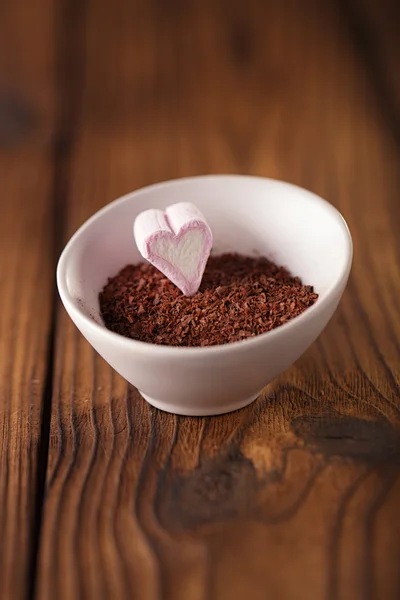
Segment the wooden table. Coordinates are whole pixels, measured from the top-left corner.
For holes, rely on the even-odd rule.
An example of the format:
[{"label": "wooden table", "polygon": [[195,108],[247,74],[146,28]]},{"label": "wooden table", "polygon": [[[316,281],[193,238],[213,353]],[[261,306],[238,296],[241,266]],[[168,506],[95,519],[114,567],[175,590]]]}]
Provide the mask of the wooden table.
[{"label": "wooden table", "polygon": [[[400,101],[398,21],[396,2],[309,0],[237,0],[5,0],[0,7],[0,183],[1,187],[0,256],[1,303],[0,322],[0,587],[2,600],[142,599],[147,600],[390,600],[400,597],[400,396],[400,240]],[[257,174],[292,181],[325,196],[344,213],[354,237],[355,259],[349,286],[334,318],[315,345],[252,405],[235,413],[214,418],[180,418],[152,409],[95,354],[68,319],[54,290],[56,261],[65,241],[90,214],[119,195],[153,182],[175,177],[216,172]]]}]

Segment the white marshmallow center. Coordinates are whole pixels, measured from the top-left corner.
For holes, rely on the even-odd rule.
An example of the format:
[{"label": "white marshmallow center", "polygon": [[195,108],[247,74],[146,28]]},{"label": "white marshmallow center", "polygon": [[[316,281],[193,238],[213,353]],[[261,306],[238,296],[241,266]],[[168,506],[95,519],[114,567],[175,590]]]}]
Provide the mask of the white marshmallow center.
[{"label": "white marshmallow center", "polygon": [[204,232],[198,229],[190,229],[177,239],[173,239],[166,237],[161,237],[152,243],[153,252],[167,261],[172,265],[178,268],[187,279],[192,279],[197,273],[199,262],[199,256],[201,255],[204,242]]}]

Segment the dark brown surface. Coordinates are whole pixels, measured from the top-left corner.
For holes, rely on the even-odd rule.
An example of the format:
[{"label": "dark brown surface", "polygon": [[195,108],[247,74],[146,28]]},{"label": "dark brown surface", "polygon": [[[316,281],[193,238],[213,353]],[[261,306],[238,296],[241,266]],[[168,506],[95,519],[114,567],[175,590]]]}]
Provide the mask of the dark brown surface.
[{"label": "dark brown surface", "polygon": [[[400,412],[399,225],[399,106],[394,94],[399,46],[389,2],[320,2],[316,0],[268,2],[126,0],[7,2],[0,7],[0,167],[3,194],[0,245],[2,293],[1,313],[0,510],[2,600],[102,598],[176,599],[391,600],[400,596],[399,445]],[[90,349],[52,295],[54,261],[63,242],[93,211],[119,195],[146,184],[171,177],[214,172],[240,172],[282,178],[307,187],[331,200],[345,215],[354,237],[355,261],[349,285],[339,309],[323,335],[303,357],[246,409],[218,418],[180,418],[153,410]],[[51,326],[52,307],[58,311],[55,326]]]},{"label": "dark brown surface", "polygon": [[110,330],[126,337],[149,343],[177,346],[207,346],[237,342],[270,331],[302,313],[316,302],[318,297],[311,286],[302,285],[300,279],[292,275],[283,267],[277,265],[262,257],[255,258],[236,254],[225,254],[209,257],[203,276],[200,288],[194,296],[188,298],[157,269],[149,263],[124,266],[122,270],[110,279],[99,295],[99,304],[103,321]]},{"label": "dark brown surface", "polygon": [[6,600],[24,598],[31,588],[34,556],[37,552],[33,542],[38,536],[38,516],[42,502],[35,491],[43,485],[48,434],[42,426],[44,396],[49,395],[49,348],[51,336],[52,288],[55,263],[52,220],[53,161],[51,149],[51,137],[54,131],[53,20],[53,0],[37,0],[35,9],[29,0],[22,0],[17,5],[11,2],[2,3],[0,9],[0,318],[0,596]]}]

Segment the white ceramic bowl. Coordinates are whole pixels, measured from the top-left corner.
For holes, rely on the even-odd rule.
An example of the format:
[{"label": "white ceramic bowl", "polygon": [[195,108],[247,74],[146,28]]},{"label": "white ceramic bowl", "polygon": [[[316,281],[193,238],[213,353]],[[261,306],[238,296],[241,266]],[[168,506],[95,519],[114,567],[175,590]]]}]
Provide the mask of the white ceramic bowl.
[{"label": "white ceramic bowl", "polygon": [[[76,232],[63,251],[57,269],[57,284],[62,301],[73,322],[97,351],[116,371],[137,388],[145,399],[156,407],[169,412],[186,415],[208,415],[224,413],[240,408],[254,400],[266,385],[298,359],[319,335],[334,313],[348,280],[352,259],[352,240],[344,219],[332,205],[310,192],[290,184],[264,178],[220,175],[190,178],[161,183],[139,190],[109,204],[94,215]],[[320,296],[316,303],[301,315],[272,331],[246,340],[224,345],[199,348],[159,346],[128,339],[105,329],[99,313],[98,294],[110,276],[115,275],[124,265],[142,260],[133,239],[132,228],[136,214],[148,208],[163,208],[180,200],[194,202],[205,215],[212,229],[214,238],[214,253],[233,251],[246,254],[261,254],[288,268],[292,273],[301,277],[304,283],[313,285]]]}]

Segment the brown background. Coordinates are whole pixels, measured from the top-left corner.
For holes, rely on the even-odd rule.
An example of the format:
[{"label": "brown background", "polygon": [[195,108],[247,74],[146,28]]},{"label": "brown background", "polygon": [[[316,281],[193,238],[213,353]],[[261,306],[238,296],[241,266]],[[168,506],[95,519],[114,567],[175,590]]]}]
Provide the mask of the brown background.
[{"label": "brown background", "polygon": [[[258,0],[4,0],[0,6],[0,469],[1,600],[37,597],[44,600],[108,599],[183,600],[389,600],[400,597],[400,399],[399,239],[400,149],[399,10],[395,1]],[[231,415],[200,419],[177,417],[152,409],[93,352],[68,319],[54,290],[55,264],[64,242],[91,213],[121,194],[153,182],[181,176],[217,172],[258,174],[288,180],[322,194],[343,212],[354,236],[355,258],[349,287],[333,320],[315,345],[252,405]]]}]

